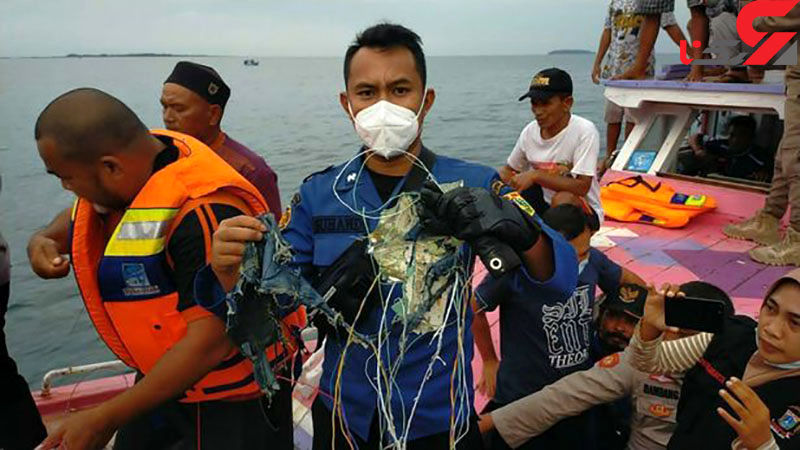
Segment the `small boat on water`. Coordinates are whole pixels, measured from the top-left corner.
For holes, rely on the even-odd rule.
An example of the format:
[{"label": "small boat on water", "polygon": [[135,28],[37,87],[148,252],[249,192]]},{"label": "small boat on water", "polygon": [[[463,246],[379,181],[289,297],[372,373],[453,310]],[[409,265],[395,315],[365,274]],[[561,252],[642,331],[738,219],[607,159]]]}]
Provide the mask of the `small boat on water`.
[{"label": "small boat on water", "polygon": [[[646,81],[608,81],[605,90],[606,99],[630,110],[637,122],[621,148],[612,166],[602,177],[601,184],[640,174],[651,183],[666,182],[679,192],[708,195],[716,199],[717,209],[694,218],[687,226],[677,229],[667,229],[645,224],[616,222],[608,219],[591,243],[616,262],[634,271],[646,280],[659,284],[664,282],[681,283],[699,279],[713,283],[726,290],[734,300],[738,312],[753,316],[757,313],[763,293],[770,283],[791,269],[787,267],[770,267],[753,262],[746,253],[755,244],[726,238],[721,231],[725,224],[750,216],[762,206],[768,184],[721,177],[699,178],[676,174],[677,157],[689,134],[700,122],[709,136],[723,134],[726,118],[733,114],[751,114],[758,122],[757,143],[766,148],[775,148],[780,137],[780,121],[783,117],[784,89],[783,84],[731,84],[650,80]],[[58,423],[68,412],[87,408],[113,397],[133,385],[134,374],[129,373],[54,387],[51,382],[58,377],[109,370],[125,370],[125,366],[119,361],[53,370],[44,377],[42,389],[32,394],[49,428]],[[311,448],[310,400],[299,394],[296,388],[293,406],[296,448]],[[495,341],[499,335],[498,312],[488,314]],[[481,410],[488,400],[476,392],[476,407]],[[480,373],[480,358],[474,358],[473,369]],[[245,60],[244,65],[258,65],[258,60]]]},{"label": "small boat on water", "polygon": [[257,66],[259,65],[259,61],[255,59],[245,59],[243,63],[246,66]]}]

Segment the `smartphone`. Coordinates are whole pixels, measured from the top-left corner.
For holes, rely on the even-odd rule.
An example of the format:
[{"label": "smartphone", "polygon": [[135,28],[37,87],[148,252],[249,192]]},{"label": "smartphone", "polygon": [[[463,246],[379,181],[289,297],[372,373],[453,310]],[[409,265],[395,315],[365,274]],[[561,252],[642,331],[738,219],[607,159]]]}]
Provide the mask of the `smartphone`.
[{"label": "smartphone", "polygon": [[691,297],[666,298],[665,305],[665,322],[667,326],[679,327],[683,329],[716,333],[722,330],[725,314],[725,306],[723,302],[716,300]]}]

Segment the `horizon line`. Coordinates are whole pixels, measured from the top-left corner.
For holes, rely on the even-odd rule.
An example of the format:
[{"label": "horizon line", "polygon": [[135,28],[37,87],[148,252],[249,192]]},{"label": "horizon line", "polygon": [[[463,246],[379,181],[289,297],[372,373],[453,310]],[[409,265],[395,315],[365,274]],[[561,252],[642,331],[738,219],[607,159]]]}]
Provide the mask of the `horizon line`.
[{"label": "horizon line", "polygon": [[[143,58],[180,57],[209,58],[258,58],[273,59],[286,58],[291,59],[316,58],[320,59],[325,58],[341,58],[344,56],[338,55],[263,55],[211,54],[167,53],[145,52],[128,52],[124,53],[73,53],[58,55],[20,55],[16,56],[0,55],[0,59],[69,59],[82,58],[134,58],[139,57]],[[575,54],[558,54],[554,55],[548,52],[544,53],[515,53],[481,54],[430,54],[425,56],[430,57],[509,57],[513,56],[517,57],[528,56],[575,56]],[[577,49],[560,49],[552,51],[575,51],[588,52],[582,54],[594,54],[595,52],[589,50]],[[671,52],[662,53],[655,53],[663,55],[672,54]]]}]

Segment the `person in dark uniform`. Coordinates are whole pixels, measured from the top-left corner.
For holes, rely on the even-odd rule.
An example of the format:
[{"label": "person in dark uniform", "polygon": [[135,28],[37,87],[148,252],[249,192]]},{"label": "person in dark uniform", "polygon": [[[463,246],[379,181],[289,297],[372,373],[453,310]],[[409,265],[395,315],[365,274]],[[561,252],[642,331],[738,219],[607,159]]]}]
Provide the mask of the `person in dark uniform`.
[{"label": "person in dark uniform", "polygon": [[5,324],[5,316],[8,309],[10,293],[10,261],[8,244],[0,233],[0,402],[3,406],[0,415],[0,449],[15,450],[25,450],[33,448],[44,439],[47,433],[33,399],[25,379],[18,373],[16,364],[9,354],[3,329]]}]

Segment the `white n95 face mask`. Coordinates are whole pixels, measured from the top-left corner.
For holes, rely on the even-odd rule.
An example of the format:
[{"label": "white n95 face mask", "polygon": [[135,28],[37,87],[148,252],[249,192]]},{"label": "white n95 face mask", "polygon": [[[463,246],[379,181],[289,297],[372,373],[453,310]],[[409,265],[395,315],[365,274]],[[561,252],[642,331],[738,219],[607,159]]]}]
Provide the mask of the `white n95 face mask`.
[{"label": "white n95 face mask", "polygon": [[424,97],[419,111],[415,114],[413,110],[382,100],[360,111],[357,115],[353,116],[350,105],[350,114],[354,121],[355,129],[357,133],[369,150],[373,151],[385,159],[392,159],[406,152],[411,144],[419,134],[419,125],[418,118],[425,104]]}]

